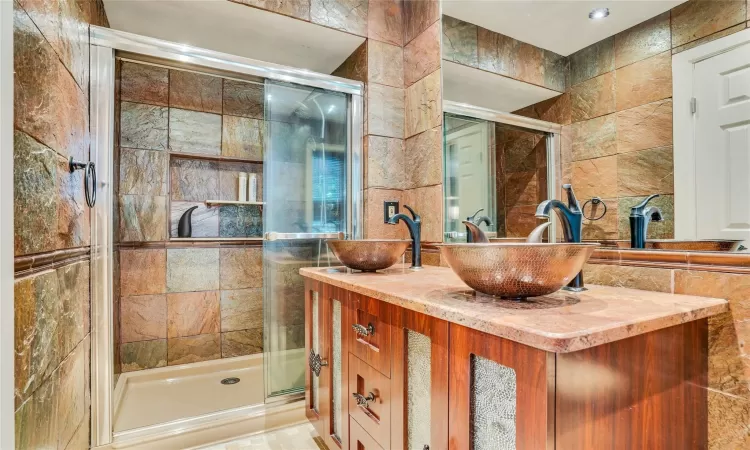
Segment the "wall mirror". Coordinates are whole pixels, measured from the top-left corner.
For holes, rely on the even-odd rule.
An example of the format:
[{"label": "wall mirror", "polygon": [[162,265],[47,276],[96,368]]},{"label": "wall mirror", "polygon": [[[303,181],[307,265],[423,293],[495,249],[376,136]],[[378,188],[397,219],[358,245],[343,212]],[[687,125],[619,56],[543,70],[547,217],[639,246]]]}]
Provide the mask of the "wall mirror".
[{"label": "wall mirror", "polygon": [[[533,214],[540,201],[553,197],[568,201],[559,187],[570,182],[584,211],[583,240],[600,242],[605,249],[632,249],[631,236],[644,232],[644,250],[739,252],[750,246],[750,102],[750,30],[745,29],[747,19],[728,2],[697,8],[680,0],[652,2],[546,2],[461,0],[442,3],[442,56],[445,121],[444,160],[445,241],[466,240],[461,222],[482,207],[493,225],[482,225],[492,236],[508,238],[522,237],[540,222]],[[536,120],[547,128],[529,130],[522,121]],[[492,111],[506,120],[500,122],[475,111]],[[631,215],[642,215],[646,221],[631,220]]]},{"label": "wall mirror", "polygon": [[459,103],[445,102],[444,107],[444,241],[449,242],[464,242],[468,240],[467,231],[463,221],[470,220],[479,225],[490,238],[508,241],[523,241],[538,224],[535,215],[537,204],[553,196],[556,177],[555,152],[559,152],[559,136],[561,129],[559,125]]}]

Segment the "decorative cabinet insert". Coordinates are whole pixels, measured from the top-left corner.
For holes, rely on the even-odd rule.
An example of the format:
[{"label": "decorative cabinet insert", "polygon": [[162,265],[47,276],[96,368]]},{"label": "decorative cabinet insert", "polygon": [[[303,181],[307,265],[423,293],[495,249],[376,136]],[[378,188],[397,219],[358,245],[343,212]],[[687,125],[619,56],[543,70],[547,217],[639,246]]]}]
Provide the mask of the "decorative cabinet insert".
[{"label": "decorative cabinet insert", "polygon": [[707,319],[701,319],[576,351],[559,353],[522,344],[323,283],[306,277],[306,346],[311,362],[306,378],[307,416],[330,449],[369,450],[465,450],[658,448],[663,449],[707,448]]},{"label": "decorative cabinet insert", "polygon": [[348,298],[348,292],[344,290],[310,280],[305,281],[305,349],[308,356],[308,368],[305,375],[306,397],[306,415],[329,448],[346,448],[348,441],[348,404],[347,391],[348,345],[343,337]]}]

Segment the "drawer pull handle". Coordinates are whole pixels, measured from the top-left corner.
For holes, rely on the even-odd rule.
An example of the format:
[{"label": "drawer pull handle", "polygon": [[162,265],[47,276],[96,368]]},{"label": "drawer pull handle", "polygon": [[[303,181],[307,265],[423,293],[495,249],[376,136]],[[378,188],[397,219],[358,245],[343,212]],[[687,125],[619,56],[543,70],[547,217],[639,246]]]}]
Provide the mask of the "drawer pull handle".
[{"label": "drawer pull handle", "polygon": [[309,366],[312,371],[315,375],[319,378],[322,367],[328,366],[328,362],[322,359],[319,354],[316,354],[311,348],[309,358]]},{"label": "drawer pull handle", "polygon": [[358,324],[356,324],[352,325],[353,330],[359,335],[366,337],[369,336],[373,335],[375,333],[375,329],[373,324],[372,323],[368,323],[366,327],[362,325]]},{"label": "drawer pull handle", "polygon": [[375,395],[373,392],[369,392],[368,396],[366,397],[358,393],[354,393],[352,394],[353,396],[356,400],[357,405],[362,407],[365,408],[369,408],[369,402],[375,400]]}]

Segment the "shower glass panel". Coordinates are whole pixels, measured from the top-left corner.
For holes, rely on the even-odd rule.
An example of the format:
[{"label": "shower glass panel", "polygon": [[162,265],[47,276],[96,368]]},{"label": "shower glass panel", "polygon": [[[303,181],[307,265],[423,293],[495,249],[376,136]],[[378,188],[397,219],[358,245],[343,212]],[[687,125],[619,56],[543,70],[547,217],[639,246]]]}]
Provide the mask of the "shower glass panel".
[{"label": "shower glass panel", "polygon": [[335,264],[335,259],[328,251],[325,240],[338,237],[347,230],[347,185],[349,116],[347,95],[310,87],[266,81],[265,88],[264,190],[264,239],[263,252],[264,274],[264,338],[266,398],[303,391],[306,359],[304,352],[304,284],[298,270],[303,267]]}]

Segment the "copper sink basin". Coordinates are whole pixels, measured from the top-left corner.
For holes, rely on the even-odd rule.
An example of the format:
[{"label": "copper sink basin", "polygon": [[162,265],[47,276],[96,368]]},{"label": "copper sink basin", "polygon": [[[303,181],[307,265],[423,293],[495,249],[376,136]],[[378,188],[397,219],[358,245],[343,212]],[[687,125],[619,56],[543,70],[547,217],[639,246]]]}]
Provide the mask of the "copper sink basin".
[{"label": "copper sink basin", "polygon": [[478,243],[476,244],[443,244],[439,246],[441,255],[455,273],[471,288],[482,293],[503,298],[516,299],[546,295],[554,292],[566,285],[579,273],[598,245],[594,243]]},{"label": "copper sink basin", "polygon": [[334,254],[345,266],[355,270],[368,271],[374,271],[384,269],[394,265],[405,252],[410,245],[412,241],[404,240],[366,239],[364,240],[331,240],[327,241],[329,246]]}]

